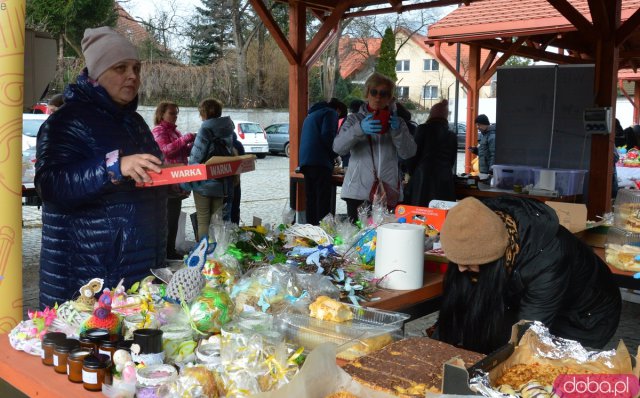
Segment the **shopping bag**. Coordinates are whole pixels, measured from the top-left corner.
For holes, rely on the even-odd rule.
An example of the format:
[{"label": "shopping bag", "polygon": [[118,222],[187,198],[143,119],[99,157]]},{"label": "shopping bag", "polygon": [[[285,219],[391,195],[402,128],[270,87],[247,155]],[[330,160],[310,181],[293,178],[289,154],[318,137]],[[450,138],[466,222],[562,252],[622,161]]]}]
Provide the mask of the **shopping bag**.
[{"label": "shopping bag", "polygon": [[186,232],[187,213],[181,211],[179,216],[178,227],[176,236],[175,247],[177,251],[182,252],[189,252],[194,245],[195,245],[195,241],[191,241],[187,239]]}]

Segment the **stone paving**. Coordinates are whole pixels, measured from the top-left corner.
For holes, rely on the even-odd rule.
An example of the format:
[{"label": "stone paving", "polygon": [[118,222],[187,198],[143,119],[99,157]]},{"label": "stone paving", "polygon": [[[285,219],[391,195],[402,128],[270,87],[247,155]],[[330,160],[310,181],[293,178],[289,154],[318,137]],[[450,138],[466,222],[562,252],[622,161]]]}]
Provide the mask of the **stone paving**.
[{"label": "stone paving", "polygon": [[[257,160],[256,170],[242,175],[241,180],[242,186],[241,219],[244,224],[251,224],[253,215],[262,218],[263,223],[278,224],[282,222],[283,211],[289,209],[289,159],[282,156],[266,156],[268,158]],[[38,304],[39,263],[41,230],[41,213],[39,208],[31,206],[23,206],[23,294],[25,314],[27,309],[36,308]],[[632,354],[635,354],[640,342],[640,306],[637,302],[639,295],[631,295],[636,299],[636,303],[624,301],[622,318],[616,334],[609,344],[609,348],[614,348],[619,339],[624,339]],[[408,323],[405,329],[407,335],[422,335],[425,329],[433,324],[437,318],[437,312]],[[189,198],[183,202],[183,210],[188,214],[195,212],[193,199]],[[338,191],[335,210],[339,214],[346,214],[346,206],[344,201],[340,200]],[[187,221],[186,233],[187,239],[194,240],[194,236],[190,221]],[[462,162],[459,161],[459,169]]]}]

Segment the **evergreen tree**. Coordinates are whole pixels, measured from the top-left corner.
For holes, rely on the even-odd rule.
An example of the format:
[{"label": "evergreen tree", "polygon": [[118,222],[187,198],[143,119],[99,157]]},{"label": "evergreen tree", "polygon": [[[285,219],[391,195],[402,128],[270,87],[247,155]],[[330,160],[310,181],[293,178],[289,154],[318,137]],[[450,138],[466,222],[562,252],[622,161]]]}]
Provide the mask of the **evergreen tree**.
[{"label": "evergreen tree", "polygon": [[188,35],[191,39],[192,43],[189,47],[191,54],[191,63],[195,65],[207,65],[222,57],[224,49],[231,40],[226,39],[232,37],[231,13],[227,1],[221,0],[202,0],[203,7],[196,7],[197,14],[194,22],[189,24],[189,30]]},{"label": "evergreen tree", "polygon": [[59,41],[59,45],[62,51],[59,55],[60,61],[65,53],[81,56],[81,42],[85,28],[93,28],[101,26],[116,26],[117,16],[114,0],[27,0],[26,5],[26,27],[34,27],[38,30],[43,30],[55,37]]},{"label": "evergreen tree", "polygon": [[380,73],[388,77],[395,82],[397,81],[396,68],[395,36],[394,31],[389,27],[387,27],[384,33],[380,48],[380,55],[375,68],[376,72]]}]

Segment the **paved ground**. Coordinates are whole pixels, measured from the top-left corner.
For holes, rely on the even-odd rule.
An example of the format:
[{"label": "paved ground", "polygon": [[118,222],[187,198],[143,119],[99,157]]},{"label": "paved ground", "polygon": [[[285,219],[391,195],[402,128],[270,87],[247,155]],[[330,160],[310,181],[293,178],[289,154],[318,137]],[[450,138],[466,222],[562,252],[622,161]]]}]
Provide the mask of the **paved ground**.
[{"label": "paved ground", "polygon": [[[241,213],[242,223],[251,224],[253,216],[262,217],[263,223],[278,224],[282,222],[282,213],[289,208],[288,200],[289,196],[288,158],[280,156],[269,156],[265,159],[258,160],[255,171],[242,175],[242,192]],[[25,315],[27,309],[38,307],[38,278],[41,231],[41,222],[40,211],[37,207],[23,206],[23,288]],[[622,318],[616,335],[608,345],[613,348],[621,337],[626,343],[634,355],[640,342],[640,304],[624,302]],[[414,335],[422,335],[424,330],[435,322],[437,317],[436,313],[408,323],[406,327],[407,334]],[[189,214],[196,211],[192,199],[187,199],[183,204],[183,211]],[[339,199],[338,190],[337,207],[337,213],[346,214],[346,207],[343,201]],[[186,229],[188,239],[193,240],[193,232],[189,220]],[[459,170],[462,164],[459,160],[458,165]]]}]

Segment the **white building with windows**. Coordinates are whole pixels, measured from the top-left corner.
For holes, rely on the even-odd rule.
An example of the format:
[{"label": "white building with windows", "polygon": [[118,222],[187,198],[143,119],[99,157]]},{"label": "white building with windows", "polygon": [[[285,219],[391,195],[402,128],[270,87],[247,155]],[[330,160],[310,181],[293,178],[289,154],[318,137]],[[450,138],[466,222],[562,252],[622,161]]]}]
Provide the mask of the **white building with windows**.
[{"label": "white building with windows", "polygon": [[[427,110],[434,104],[445,98],[451,101],[455,100],[455,75],[436,59],[434,49],[425,44],[426,36],[410,32],[405,29],[401,28],[396,31],[396,57],[397,89],[396,96],[402,101],[410,101]],[[340,39],[340,73],[343,79],[349,79],[353,82],[362,83],[374,71],[379,52],[381,39],[360,39],[345,37]],[[460,75],[467,77],[466,65],[468,65],[468,50],[467,46],[461,46]],[[456,52],[456,46],[443,46],[441,51],[451,65],[455,66]],[[490,98],[491,92],[489,83],[481,89],[481,98]],[[460,98],[466,98],[464,87],[460,84]],[[482,57],[483,61],[487,54],[483,52]]]}]

